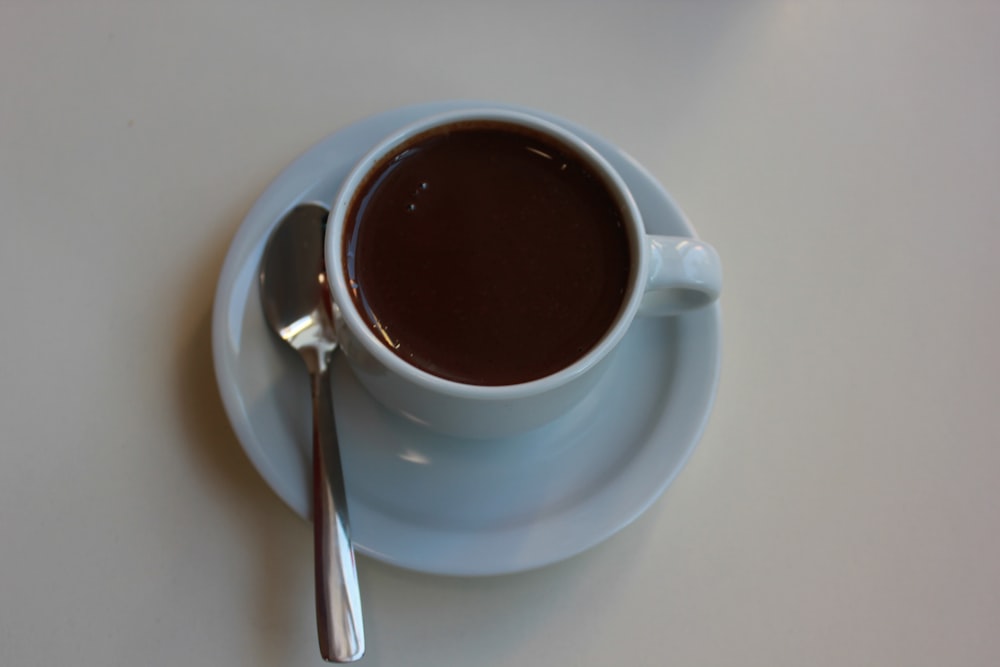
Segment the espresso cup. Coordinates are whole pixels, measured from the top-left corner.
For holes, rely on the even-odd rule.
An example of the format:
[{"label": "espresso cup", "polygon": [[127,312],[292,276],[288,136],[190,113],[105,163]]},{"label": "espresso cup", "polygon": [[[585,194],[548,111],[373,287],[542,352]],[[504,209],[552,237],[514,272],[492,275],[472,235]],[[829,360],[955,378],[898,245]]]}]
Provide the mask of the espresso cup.
[{"label": "espresso cup", "polygon": [[326,235],[327,280],[335,307],[337,336],[354,375],[379,402],[401,416],[442,433],[473,439],[509,436],[539,427],[563,414],[587,394],[613,359],[613,354],[635,317],[676,315],[715,302],[721,288],[721,264],[714,248],[694,238],[647,235],[639,209],[623,179],[593,147],[569,130],[526,112],[484,108],[441,113],[408,125],[381,141],[353,167],[332,204]]}]

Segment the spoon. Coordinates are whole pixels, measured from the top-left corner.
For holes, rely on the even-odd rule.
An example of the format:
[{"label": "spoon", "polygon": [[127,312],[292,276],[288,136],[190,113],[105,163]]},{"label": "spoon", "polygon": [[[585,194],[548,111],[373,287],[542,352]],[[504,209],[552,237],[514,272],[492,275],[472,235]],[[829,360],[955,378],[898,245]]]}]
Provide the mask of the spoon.
[{"label": "spoon", "polygon": [[302,204],[290,211],[273,231],[265,248],[260,276],[260,291],[264,313],[271,329],[302,356],[311,378],[313,426],[313,522],[317,624],[321,656],[328,662],[351,662],[361,658],[365,650],[363,622],[357,573],[350,535],[345,490],[334,418],[329,370],[333,354],[338,345],[334,328],[336,306],[330,298],[324,266],[324,236],[328,210],[316,204]]}]

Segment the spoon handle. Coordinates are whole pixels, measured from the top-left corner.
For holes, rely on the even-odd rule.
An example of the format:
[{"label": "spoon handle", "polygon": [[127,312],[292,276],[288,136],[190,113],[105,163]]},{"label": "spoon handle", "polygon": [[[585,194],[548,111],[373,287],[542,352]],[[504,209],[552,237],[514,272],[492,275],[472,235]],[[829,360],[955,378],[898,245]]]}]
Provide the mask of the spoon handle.
[{"label": "spoon handle", "polygon": [[328,662],[350,662],[360,659],[365,651],[363,622],[357,573],[350,535],[345,489],[334,417],[329,365],[321,362],[319,370],[312,373],[313,426],[313,517],[317,623],[321,655]]}]

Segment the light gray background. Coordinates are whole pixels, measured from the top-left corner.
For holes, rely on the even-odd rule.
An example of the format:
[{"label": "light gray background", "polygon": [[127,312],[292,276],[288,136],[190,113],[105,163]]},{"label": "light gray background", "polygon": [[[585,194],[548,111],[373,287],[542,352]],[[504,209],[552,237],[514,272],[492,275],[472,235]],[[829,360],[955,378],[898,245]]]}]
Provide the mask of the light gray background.
[{"label": "light gray background", "polygon": [[531,106],[569,118],[620,144],[664,183],[725,262],[723,378],[715,411],[693,460],[652,510],[609,542],[565,563],[523,575],[477,580],[425,577],[361,559],[370,665],[995,665],[1000,663],[1000,429],[998,425],[1000,284],[995,256],[1000,245],[1000,2],[494,2],[4,2],[0,7],[0,662],[6,666],[319,665],[313,618],[310,527],[281,504],[246,461],[223,415],[211,368],[209,318],[214,286],[229,240],[256,197],[283,166],[324,135],[365,115],[403,104],[447,98],[485,98]]}]

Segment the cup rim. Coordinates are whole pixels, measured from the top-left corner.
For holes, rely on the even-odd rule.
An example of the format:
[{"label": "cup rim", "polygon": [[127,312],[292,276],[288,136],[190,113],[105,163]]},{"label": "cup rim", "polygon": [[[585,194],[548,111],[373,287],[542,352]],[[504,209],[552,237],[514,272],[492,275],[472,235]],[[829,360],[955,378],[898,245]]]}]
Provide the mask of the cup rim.
[{"label": "cup rim", "polygon": [[[535,396],[568,384],[591,370],[610,354],[624,336],[637,312],[644,293],[648,261],[644,227],[639,209],[627,185],[611,164],[591,145],[571,131],[547,120],[526,112],[494,107],[477,107],[434,114],[405,125],[382,139],[357,162],[343,181],[331,205],[324,243],[327,281],[341,321],[366,351],[388,370],[420,386],[441,394],[476,400],[505,400]],[[449,125],[468,121],[508,124],[544,134],[585,161],[601,180],[621,209],[632,260],[626,294],[615,320],[594,346],[574,362],[551,374],[526,382],[503,385],[481,385],[458,382],[434,374],[410,364],[388,349],[368,326],[347,289],[341,242],[348,211],[358,189],[366,180],[369,173],[402,145],[419,135]]]}]

